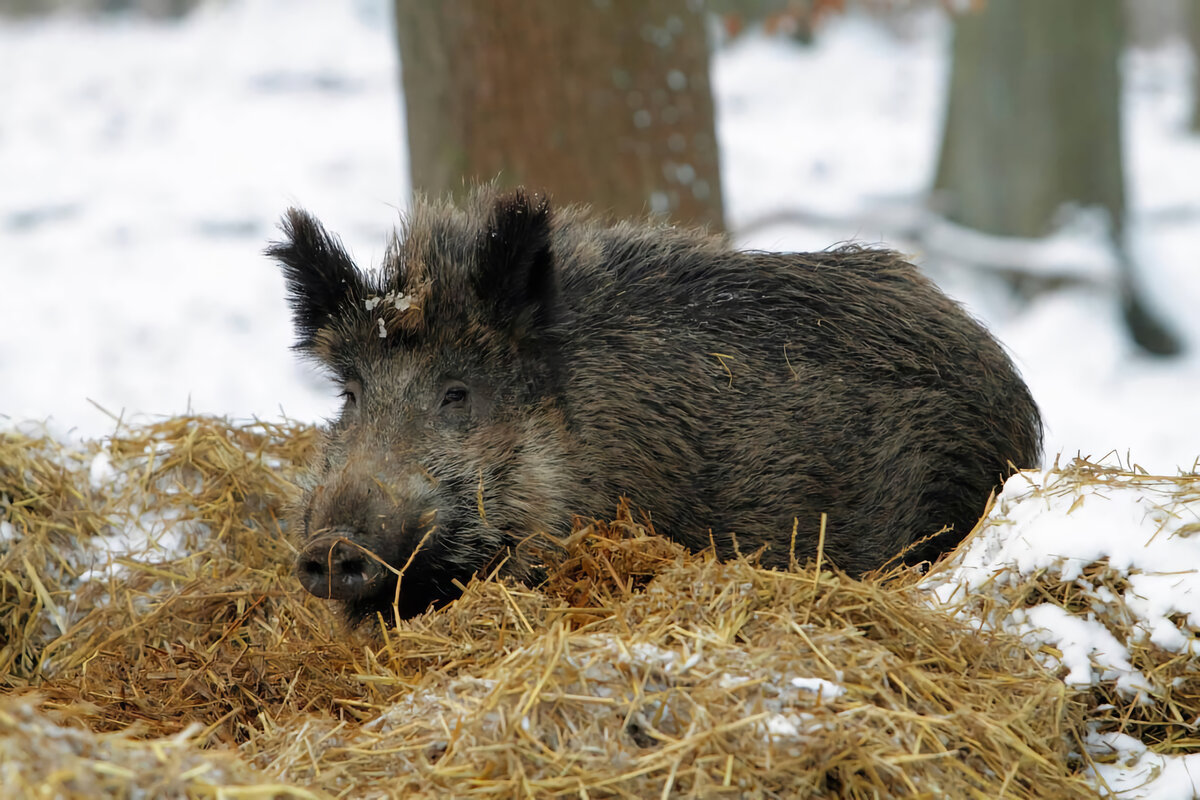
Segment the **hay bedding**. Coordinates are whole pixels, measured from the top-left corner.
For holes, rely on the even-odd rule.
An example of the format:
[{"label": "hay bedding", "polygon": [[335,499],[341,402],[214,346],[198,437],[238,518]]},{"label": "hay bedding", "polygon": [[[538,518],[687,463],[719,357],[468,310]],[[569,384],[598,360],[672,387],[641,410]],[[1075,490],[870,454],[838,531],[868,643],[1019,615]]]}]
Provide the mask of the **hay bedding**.
[{"label": "hay bedding", "polygon": [[[1132,705],[1114,688],[1072,686],[1050,674],[1004,627],[998,605],[959,617],[935,607],[913,574],[865,583],[809,568],[782,573],[682,552],[620,509],[616,521],[578,527],[567,562],[541,590],[481,580],[447,608],[384,630],[345,631],[328,606],[302,592],[290,573],[293,553],[278,522],[294,467],[306,459],[313,433],[302,427],[179,417],[71,450],[41,435],[0,434],[0,795],[7,797],[799,797],[1093,797],[1084,779],[1087,736],[1168,718],[1156,740],[1179,750],[1192,742],[1174,729],[1197,718],[1196,692],[1171,681],[1188,670],[1178,659],[1145,663],[1144,671],[1172,685],[1169,693]],[[1071,608],[1080,601],[1070,590],[1030,589],[1040,578],[1018,584]]]}]

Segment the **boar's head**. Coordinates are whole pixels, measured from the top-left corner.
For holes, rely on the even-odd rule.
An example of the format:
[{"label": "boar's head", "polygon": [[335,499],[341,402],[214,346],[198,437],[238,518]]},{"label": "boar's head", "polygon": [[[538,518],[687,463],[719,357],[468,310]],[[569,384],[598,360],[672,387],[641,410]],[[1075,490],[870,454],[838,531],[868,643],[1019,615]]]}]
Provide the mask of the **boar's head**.
[{"label": "boar's head", "polygon": [[472,576],[496,570],[525,581],[537,579],[543,560],[568,517],[562,501],[566,438],[559,396],[563,379],[556,333],[562,314],[551,244],[551,217],[547,200],[520,192],[502,194],[484,193],[468,211],[420,203],[390,245],[381,269],[365,274],[355,266],[341,242],[304,211],[289,209],[281,225],[284,237],[266,252],[282,264],[298,339],[295,349],[322,365],[341,389],[342,411],[325,429],[315,462],[291,519],[301,546],[296,568],[302,586],[316,596],[341,601],[351,623],[376,615],[405,618],[452,599]]}]

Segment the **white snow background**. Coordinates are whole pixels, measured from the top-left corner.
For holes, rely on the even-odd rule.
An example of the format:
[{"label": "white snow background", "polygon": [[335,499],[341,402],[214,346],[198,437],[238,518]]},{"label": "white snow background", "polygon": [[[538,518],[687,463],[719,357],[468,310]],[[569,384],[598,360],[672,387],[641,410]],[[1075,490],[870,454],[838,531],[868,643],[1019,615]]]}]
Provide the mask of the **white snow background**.
[{"label": "white snow background", "polygon": [[[408,192],[397,60],[383,0],[233,0],[207,4],[181,22],[61,18],[0,24],[0,427],[38,421],[62,438],[103,438],[117,425],[112,416],[147,419],[189,411],[241,418],[317,420],[334,412],[333,390],[289,352],[292,335],[279,272],[261,253],[284,207],[303,204],[341,235],[362,266],[377,264]],[[949,24],[937,14],[918,14],[891,31],[856,15],[832,19],[809,49],[749,34],[717,52],[713,65],[728,221],[741,245],[769,249],[819,249],[847,240],[888,244],[909,253],[1009,346],[1047,421],[1047,459],[1109,455],[1164,475],[1193,468],[1200,453],[1200,263],[1200,138],[1187,132],[1193,58],[1181,40],[1124,56],[1126,149],[1132,249],[1151,297],[1189,348],[1182,358],[1163,360],[1141,354],[1124,333],[1115,297],[1112,258],[1087,213],[1075,215],[1048,244],[982,241],[973,257],[1012,251],[1029,263],[1089,276],[1091,286],[1042,295],[1026,306],[1014,301],[1003,284],[946,257],[947,243],[963,238],[922,211],[935,166],[948,69]],[[988,525],[931,593],[944,599],[983,589],[1000,569],[1015,577],[1043,567],[1066,572],[1100,556],[1144,576],[1136,588],[1145,635],[1164,648],[1192,648],[1200,620],[1200,537],[1174,534],[1200,517],[1196,494],[1162,499],[1163,487],[1135,482],[1082,498],[1054,492],[1054,473],[1028,473],[1012,478]],[[1143,681],[1102,626],[1052,619],[1054,611],[1035,608],[991,623],[1054,646],[1071,685],[1114,678],[1133,693]],[[1195,756],[1157,757],[1129,736],[1096,734],[1090,745],[1123,754],[1100,774],[1121,797],[1198,797]]]}]

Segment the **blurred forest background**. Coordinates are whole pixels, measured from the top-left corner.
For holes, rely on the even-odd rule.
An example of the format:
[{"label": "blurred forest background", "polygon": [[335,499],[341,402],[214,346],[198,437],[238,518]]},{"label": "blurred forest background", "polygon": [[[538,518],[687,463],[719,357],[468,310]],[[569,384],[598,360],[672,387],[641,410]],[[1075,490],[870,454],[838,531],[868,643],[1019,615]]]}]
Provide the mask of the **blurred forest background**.
[{"label": "blurred forest background", "polygon": [[[1116,297],[1135,343],[1154,355],[1177,355],[1183,344],[1143,298],[1138,270],[1125,245],[1126,195],[1122,145],[1120,56],[1126,44],[1148,45],[1181,28],[1200,54],[1200,0],[711,0],[444,0],[395,0],[394,17],[401,60],[412,188],[433,195],[461,195],[469,182],[492,180],[549,191],[557,202],[587,203],[620,217],[653,215],[719,230],[726,228],[709,65],[709,48],[755,27],[809,45],[827,18],[853,10],[887,18],[923,5],[939,5],[955,17],[952,76],[937,171],[929,202],[930,210],[959,225],[997,236],[1031,238],[1052,234],[1067,208],[1101,209],[1117,256]],[[0,12],[13,17],[68,12],[96,15],[138,14],[158,18],[182,18],[207,0],[0,0]],[[1020,263],[987,263],[1023,294],[1050,290],[1077,277],[1027,272]],[[1192,115],[1192,128],[1200,133],[1199,100]],[[1200,70],[1195,70],[1196,97],[1200,99]]]},{"label": "blurred forest background", "polygon": [[[462,193],[469,181],[499,180],[550,192],[557,204],[585,202],[615,217],[646,216],[727,231],[736,243],[789,249],[794,241],[772,232],[798,224],[814,231],[869,231],[873,239],[909,253],[954,294],[958,275],[984,276],[984,293],[1003,294],[1008,309],[1081,288],[1104,299],[1133,354],[1160,364],[1193,358],[1197,342],[1165,274],[1200,273],[1194,261],[1166,271],[1146,245],[1146,213],[1131,199],[1128,97],[1130,53],[1185,41],[1200,54],[1200,0],[347,0],[359,16],[391,31],[402,82],[396,92],[396,116],[403,118],[395,148],[406,156],[410,186],[396,185],[390,202],[402,205],[410,188],[433,195]],[[948,20],[944,108],[926,188],[900,203],[789,202],[788,182],[804,179],[772,172],[798,112],[818,128],[827,112],[819,97],[798,97],[788,116],[744,115],[714,85],[714,60],[748,40],[781,42],[797,51],[819,50],[826,32],[848,18],[867,18],[898,41],[925,35],[913,32],[932,14]],[[216,9],[255,5],[255,0],[0,0],[0,23],[16,25],[64,16],[108,23],[133,19],[181,26]],[[881,197],[898,181],[889,178],[906,164],[876,165],[863,125],[878,143],[896,116],[865,108],[855,127],[830,132],[846,141],[844,157],[878,170]],[[731,185],[728,163],[731,135],[762,135],[755,162],[773,195]],[[1103,267],[1060,250],[1047,259],[1038,244],[1060,242],[1084,218]],[[1200,220],[1200,190],[1156,208],[1157,220]],[[218,235],[270,236],[254,204],[250,222],[218,223]],[[1029,370],[1036,395],[1053,407],[1055,367]],[[1200,69],[1193,68],[1188,126],[1200,136]],[[39,224],[41,210],[11,212],[6,224],[14,236]],[[821,75],[829,92],[858,85],[848,72]],[[330,97],[347,86],[318,73],[311,86]],[[289,87],[275,72],[254,78],[256,90]],[[845,125],[854,97],[843,98],[830,126]],[[782,80],[776,75],[750,76],[742,85]],[[1035,361],[1016,344],[1019,364]],[[271,6],[270,14],[286,14],[287,3]],[[1171,255],[1197,251],[1172,244]]]}]

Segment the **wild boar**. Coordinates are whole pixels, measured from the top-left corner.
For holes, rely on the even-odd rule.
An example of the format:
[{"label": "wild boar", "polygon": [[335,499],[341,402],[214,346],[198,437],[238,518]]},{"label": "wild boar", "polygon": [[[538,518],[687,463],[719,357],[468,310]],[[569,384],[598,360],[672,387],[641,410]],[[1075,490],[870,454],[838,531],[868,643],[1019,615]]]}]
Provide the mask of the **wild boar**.
[{"label": "wild boar", "polygon": [[1009,358],[989,333],[895,252],[855,247],[812,253],[739,252],[717,235],[659,224],[607,223],[581,208],[555,210],[543,195],[481,187],[461,207],[418,200],[376,271],[360,272],[338,239],[302,210],[289,210],[269,254],[283,265],[300,351],[327,367],[345,398],[339,417],[329,425],[292,521],[302,543],[296,573],[308,592],[341,601],[349,619],[414,615],[459,595],[456,585],[489,570],[534,583],[556,556],[573,518],[610,516],[622,495],[649,514],[658,531],[695,550],[713,545],[720,558],[760,551],[763,564],[777,568],[815,556],[822,513],[827,515],[824,557],[852,574],[873,570],[903,551],[908,562],[933,559],[972,530],[992,490],[1014,469],[1037,465],[1043,432],[1037,406]]}]

